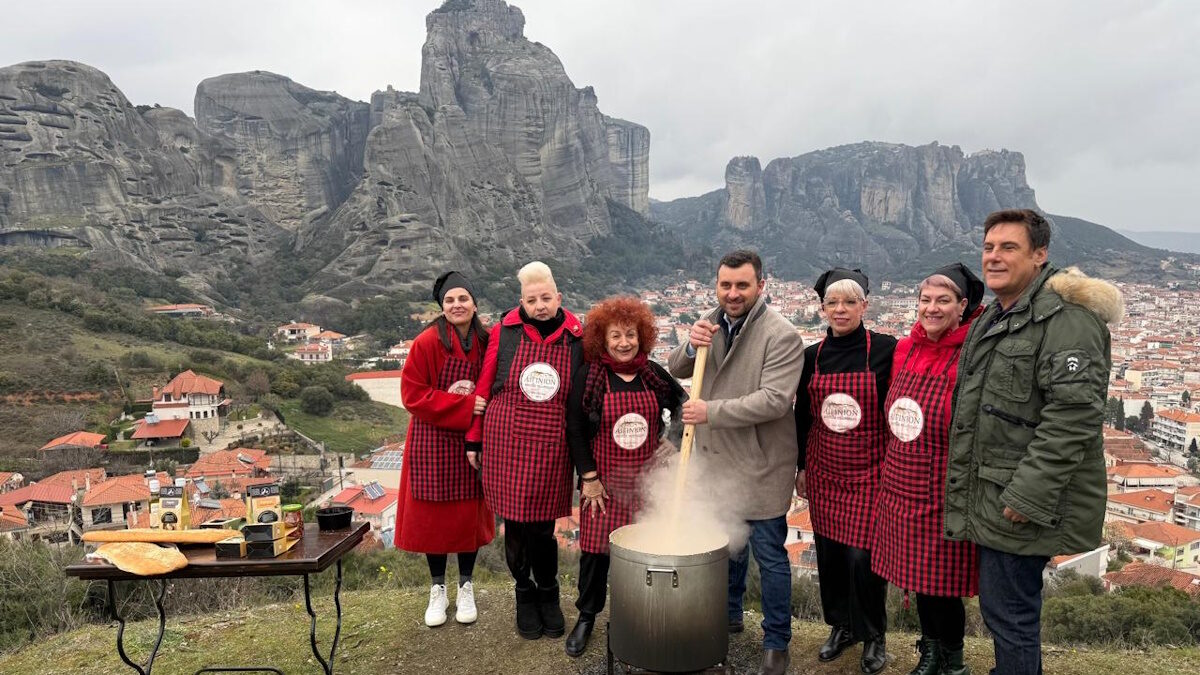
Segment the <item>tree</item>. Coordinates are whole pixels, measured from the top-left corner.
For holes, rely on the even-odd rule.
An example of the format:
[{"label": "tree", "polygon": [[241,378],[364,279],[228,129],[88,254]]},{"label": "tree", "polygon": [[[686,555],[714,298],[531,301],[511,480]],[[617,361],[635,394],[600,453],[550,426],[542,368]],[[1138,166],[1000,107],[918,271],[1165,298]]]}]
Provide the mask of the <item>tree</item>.
[{"label": "tree", "polygon": [[1192,398],[1190,393],[1188,390],[1184,390],[1181,397],[1182,402],[1185,407],[1190,405]]},{"label": "tree", "polygon": [[1124,412],[1125,407],[1123,397],[1118,398],[1120,406],[1115,422],[1115,426],[1118,431],[1126,431],[1126,418]]},{"label": "tree", "polygon": [[307,413],[322,416],[328,415],[333,409],[335,400],[331,392],[323,386],[310,386],[303,389],[300,396],[302,409]]},{"label": "tree", "polygon": [[1124,426],[1126,430],[1135,433],[1141,433],[1143,430],[1139,416],[1131,416],[1126,417]]},{"label": "tree", "polygon": [[1118,426],[1119,421],[1123,416],[1123,412],[1122,405],[1116,397],[1111,397],[1106,401],[1105,418],[1107,423],[1114,427]]},{"label": "tree", "polygon": [[1139,416],[1139,421],[1143,432],[1151,428],[1151,423],[1154,417],[1154,410],[1149,401],[1145,401],[1141,409]]},{"label": "tree", "polygon": [[1198,447],[1198,441],[1194,437],[1188,447],[1188,455],[1192,457],[1200,457],[1200,447]]},{"label": "tree", "polygon": [[270,392],[270,381],[266,372],[262,370],[256,370],[249,375],[245,384],[247,392],[254,397],[254,401],[258,401],[261,396]]}]

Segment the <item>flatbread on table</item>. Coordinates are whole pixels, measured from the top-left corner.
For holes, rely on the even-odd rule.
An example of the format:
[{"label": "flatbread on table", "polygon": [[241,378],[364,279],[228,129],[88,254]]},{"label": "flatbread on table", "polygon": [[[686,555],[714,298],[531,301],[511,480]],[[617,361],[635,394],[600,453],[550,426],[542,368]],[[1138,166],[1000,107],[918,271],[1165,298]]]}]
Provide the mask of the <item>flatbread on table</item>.
[{"label": "flatbread on table", "polygon": [[131,542],[111,542],[100,545],[93,555],[103,558],[122,571],[141,576],[147,576],[165,574],[186,567],[188,563],[186,558],[175,546],[169,545],[163,546],[153,543]]},{"label": "flatbread on table", "polygon": [[82,537],[84,542],[130,542],[196,544],[215,543],[232,535],[230,530],[220,529],[167,530],[147,528],[134,528],[122,530],[102,530],[85,532]]}]

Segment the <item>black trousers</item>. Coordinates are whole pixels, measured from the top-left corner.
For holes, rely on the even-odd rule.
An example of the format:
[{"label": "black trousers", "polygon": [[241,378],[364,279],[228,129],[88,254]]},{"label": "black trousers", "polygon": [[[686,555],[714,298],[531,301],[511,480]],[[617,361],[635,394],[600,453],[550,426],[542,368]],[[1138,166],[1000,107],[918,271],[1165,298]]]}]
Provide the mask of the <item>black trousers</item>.
[{"label": "black trousers", "polygon": [[581,552],[578,585],[579,595],[575,604],[581,615],[585,614],[595,616],[604,609],[607,593],[607,582],[610,563],[610,555],[599,553]]},{"label": "black trousers", "polygon": [[558,563],[557,541],[554,536],[554,521],[539,521],[523,522],[504,519],[505,552],[507,565],[518,589],[527,589],[533,587],[534,583],[541,588],[553,588],[557,586]]},{"label": "black trousers", "polygon": [[824,619],[827,624],[850,629],[857,640],[868,640],[882,638],[886,631],[886,580],[871,571],[871,554],[869,550],[852,547],[816,534],[815,541],[820,591]]},{"label": "black trousers", "polygon": [[965,607],[962,599],[957,597],[933,596],[917,593],[916,603],[922,635],[939,640],[947,649],[956,650],[962,648],[965,631]]}]

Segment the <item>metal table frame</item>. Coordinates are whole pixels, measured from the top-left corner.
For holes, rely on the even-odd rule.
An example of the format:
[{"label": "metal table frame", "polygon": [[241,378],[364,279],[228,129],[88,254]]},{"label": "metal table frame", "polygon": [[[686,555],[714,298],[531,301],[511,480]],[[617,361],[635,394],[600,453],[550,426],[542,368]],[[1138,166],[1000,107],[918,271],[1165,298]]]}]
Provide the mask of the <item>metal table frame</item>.
[{"label": "metal table frame", "polygon": [[[319,533],[341,535],[342,539],[315,558],[295,559],[289,551],[278,558],[249,561],[242,559],[226,559],[214,564],[193,564],[174,573],[157,577],[138,577],[124,573],[109,565],[82,563],[68,567],[67,573],[85,579],[105,579],[107,586],[107,601],[109,612],[118,625],[116,640],[117,652],[121,660],[139,675],[151,675],[165,632],[166,614],[163,602],[168,580],[175,578],[215,578],[240,576],[237,572],[258,576],[302,576],[306,611],[310,618],[310,647],[325,675],[333,675],[336,652],[340,638],[343,616],[340,594],[343,576],[342,555],[361,540],[369,528],[368,523],[357,523],[350,530],[337,533]],[[149,654],[143,664],[133,661],[125,649],[124,636],[127,621],[118,613],[116,585],[117,580],[157,582],[158,587],[154,602],[158,618],[158,631]],[[317,640],[317,615],[312,603],[310,576],[323,570],[332,563],[337,567],[333,597],[336,621],[334,633],[327,654],[322,651]],[[278,667],[262,665],[258,666],[209,666],[196,671],[195,675],[206,673],[263,672],[285,675]],[[316,527],[310,524],[306,529],[306,537],[318,537]]]}]

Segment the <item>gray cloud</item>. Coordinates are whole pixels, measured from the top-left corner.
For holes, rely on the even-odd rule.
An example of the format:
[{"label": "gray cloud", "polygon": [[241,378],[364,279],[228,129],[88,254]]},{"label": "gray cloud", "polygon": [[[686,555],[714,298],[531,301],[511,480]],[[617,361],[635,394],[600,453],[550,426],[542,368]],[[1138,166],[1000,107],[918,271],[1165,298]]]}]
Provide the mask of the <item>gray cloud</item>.
[{"label": "gray cloud", "polygon": [[[1200,221],[1187,206],[1200,174],[1200,4],[1187,2],[1064,1],[818,2],[747,0],[517,0],[527,19],[526,36],[553,48],[578,86],[595,85],[602,111],[647,125],[652,131],[651,196],[661,199],[693,195],[722,186],[725,163],[734,155],[754,154],[764,161],[859,140],[959,144],[967,153],[990,147],[1024,151],[1030,179],[1044,208],[1122,228],[1200,230]],[[52,12],[28,3],[8,9],[6,39],[0,42],[0,64],[65,57],[100,67],[136,103],[161,103],[191,112],[195,85],[204,77],[259,68],[285,74],[300,83],[362,100],[389,84],[413,91],[418,85],[425,16],[438,2],[394,2],[59,3]]]}]

